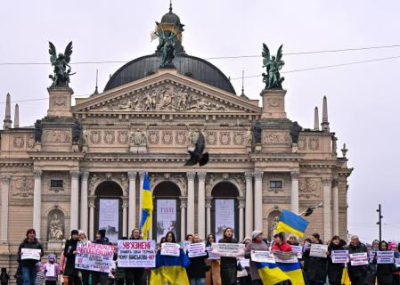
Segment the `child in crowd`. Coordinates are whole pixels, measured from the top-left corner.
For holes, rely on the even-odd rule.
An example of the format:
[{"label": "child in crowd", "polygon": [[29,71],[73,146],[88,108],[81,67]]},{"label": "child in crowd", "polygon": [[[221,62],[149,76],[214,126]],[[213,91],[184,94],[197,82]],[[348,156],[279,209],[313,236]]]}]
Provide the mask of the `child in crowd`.
[{"label": "child in crowd", "polygon": [[10,277],[9,276],[7,272],[6,268],[1,268],[0,283],[2,285],[8,285]]},{"label": "child in crowd", "polygon": [[36,278],[35,285],[43,285],[45,280],[44,275],[42,271],[42,266],[41,262],[37,262],[36,265],[37,274]]},{"label": "child in crowd", "polygon": [[48,262],[43,266],[43,270],[42,270],[45,277],[45,284],[48,285],[56,285],[57,283],[58,277],[60,273],[60,268],[57,263],[55,254],[51,253],[48,256]]}]

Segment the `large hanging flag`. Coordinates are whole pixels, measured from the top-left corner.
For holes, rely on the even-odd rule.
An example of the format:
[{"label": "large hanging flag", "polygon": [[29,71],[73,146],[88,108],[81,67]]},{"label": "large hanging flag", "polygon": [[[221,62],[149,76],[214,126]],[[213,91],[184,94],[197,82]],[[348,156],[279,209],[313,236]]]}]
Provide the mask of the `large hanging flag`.
[{"label": "large hanging flag", "polygon": [[153,208],[153,203],[152,194],[150,188],[150,184],[147,171],[144,175],[142,194],[142,209],[140,227],[141,231],[143,235],[143,239],[146,240],[148,239],[148,233],[150,229],[151,225],[151,220]]},{"label": "large hanging flag", "polygon": [[276,227],[276,232],[291,233],[292,233],[300,237],[303,237],[306,229],[309,223],[309,222],[300,216],[290,211],[286,210],[282,210],[281,216],[279,221]]}]

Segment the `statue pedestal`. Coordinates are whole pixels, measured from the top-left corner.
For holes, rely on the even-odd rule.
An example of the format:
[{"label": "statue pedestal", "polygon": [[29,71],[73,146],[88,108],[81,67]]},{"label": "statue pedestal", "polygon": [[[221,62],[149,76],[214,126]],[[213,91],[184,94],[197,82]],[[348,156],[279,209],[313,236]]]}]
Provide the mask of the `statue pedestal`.
[{"label": "statue pedestal", "polygon": [[285,106],[285,95],[287,91],[286,90],[272,89],[266,89],[268,90],[263,90],[260,95],[262,96],[263,104],[263,109],[262,113],[261,118],[276,119],[285,119],[286,117]]},{"label": "statue pedestal", "polygon": [[59,252],[63,250],[63,242],[60,240],[49,240],[47,244],[47,250],[50,251],[55,252]]},{"label": "statue pedestal", "polygon": [[46,114],[50,117],[72,117],[71,102],[71,97],[74,92],[71,88],[57,87],[50,87],[52,88],[48,88],[49,96],[49,108]]},{"label": "statue pedestal", "polygon": [[41,147],[42,147],[41,143],[36,142],[34,148],[37,152],[40,152],[41,151]]},{"label": "statue pedestal", "polygon": [[130,152],[133,153],[147,153],[147,146],[139,146],[131,145],[130,148]]}]

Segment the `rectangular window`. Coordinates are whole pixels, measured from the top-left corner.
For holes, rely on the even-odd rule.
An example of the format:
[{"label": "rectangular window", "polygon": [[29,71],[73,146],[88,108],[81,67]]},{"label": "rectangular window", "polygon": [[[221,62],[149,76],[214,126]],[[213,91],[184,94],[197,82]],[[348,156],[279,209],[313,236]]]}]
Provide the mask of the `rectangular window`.
[{"label": "rectangular window", "polygon": [[63,186],[63,180],[51,180],[51,184],[50,187],[55,188],[62,188]]},{"label": "rectangular window", "polygon": [[270,188],[272,189],[283,188],[283,182],[280,180],[271,180],[270,183]]}]

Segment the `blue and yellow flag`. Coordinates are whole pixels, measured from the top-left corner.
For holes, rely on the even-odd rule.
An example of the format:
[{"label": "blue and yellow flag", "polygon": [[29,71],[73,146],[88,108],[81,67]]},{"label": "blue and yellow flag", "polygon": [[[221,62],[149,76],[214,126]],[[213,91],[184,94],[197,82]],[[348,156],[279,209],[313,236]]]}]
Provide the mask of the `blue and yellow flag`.
[{"label": "blue and yellow flag", "polygon": [[264,285],[274,285],[287,280],[291,280],[291,284],[301,285],[305,285],[302,271],[299,262],[295,263],[278,263],[274,264],[261,262],[262,263],[256,263],[258,268],[258,272],[261,279]]},{"label": "blue and yellow flag", "polygon": [[162,256],[159,251],[156,256],[156,268],[151,271],[151,273],[149,285],[171,284],[172,285],[189,285],[188,275],[187,277],[186,268],[190,265],[190,260],[181,248],[179,257],[173,256]]},{"label": "blue and yellow flag", "polygon": [[142,211],[141,215],[140,228],[143,235],[143,239],[146,240],[148,239],[148,233],[150,229],[151,225],[151,220],[153,208],[153,202],[152,195],[150,187],[150,184],[147,171],[144,175],[142,194]]},{"label": "blue and yellow flag", "polygon": [[300,237],[303,237],[309,222],[300,216],[290,211],[286,210],[282,210],[281,216],[276,228],[276,232],[291,233],[292,233]]}]

